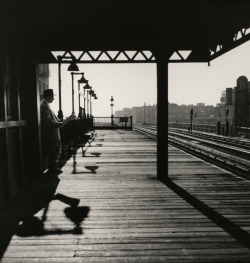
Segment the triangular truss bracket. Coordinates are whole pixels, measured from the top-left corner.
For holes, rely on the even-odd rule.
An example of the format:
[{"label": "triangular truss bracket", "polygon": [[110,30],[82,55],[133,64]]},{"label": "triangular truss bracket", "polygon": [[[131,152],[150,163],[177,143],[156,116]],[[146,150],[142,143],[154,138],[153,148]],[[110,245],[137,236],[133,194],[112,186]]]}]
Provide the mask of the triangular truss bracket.
[{"label": "triangular truss bracket", "polygon": [[59,55],[60,57],[60,63],[70,63],[73,59],[77,63],[155,63],[156,61],[151,51],[145,50],[147,51],[138,50],[140,51],[127,51],[123,50],[117,51],[112,50],[112,51],[105,50],[97,51],[92,51],[87,50],[83,51],[53,51],[52,53],[59,63],[58,58]]}]

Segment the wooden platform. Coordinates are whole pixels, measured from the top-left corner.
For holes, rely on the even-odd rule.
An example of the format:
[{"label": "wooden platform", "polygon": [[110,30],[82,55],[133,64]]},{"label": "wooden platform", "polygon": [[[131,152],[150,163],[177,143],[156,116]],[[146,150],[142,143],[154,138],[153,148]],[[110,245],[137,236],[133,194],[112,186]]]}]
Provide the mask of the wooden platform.
[{"label": "wooden platform", "polygon": [[[82,153],[81,148],[66,162],[61,175],[57,178],[49,179],[20,195],[7,206],[0,210],[0,238],[2,262],[125,262],[245,262],[250,262],[250,182],[205,163],[172,147],[169,147],[169,175],[171,180],[163,183],[156,178],[156,142],[133,131],[106,131],[98,131],[95,141]],[[76,200],[80,199],[78,207]]]}]

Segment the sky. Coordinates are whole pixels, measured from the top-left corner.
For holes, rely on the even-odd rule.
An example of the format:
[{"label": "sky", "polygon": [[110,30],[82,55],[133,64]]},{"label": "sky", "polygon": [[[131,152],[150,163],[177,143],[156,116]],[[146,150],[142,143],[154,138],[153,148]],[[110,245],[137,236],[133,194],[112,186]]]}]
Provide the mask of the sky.
[{"label": "sky", "polygon": [[[169,63],[169,90],[168,94],[170,103],[185,104],[196,104],[202,102],[208,105],[215,105],[219,102],[222,91],[229,87],[234,87],[238,77],[244,75],[250,80],[250,41],[246,43],[210,62],[210,66],[206,63]],[[156,64],[78,64],[79,68],[79,72],[84,72],[84,77],[89,80],[89,84],[94,89],[98,99],[92,102],[93,115],[97,117],[110,116],[111,112],[110,101],[112,95],[114,99],[114,111],[135,106],[150,105],[156,104],[157,98],[157,89]],[[72,113],[72,99],[71,95],[72,85],[71,74],[67,70],[68,64],[62,64],[62,106],[65,118]],[[49,85],[58,95],[58,68],[57,64],[50,64],[50,74]],[[78,113],[78,100],[77,93],[78,85],[77,81],[81,76],[74,75],[75,97],[75,112]],[[58,96],[51,107],[58,112]],[[80,104],[83,105],[83,100]]]},{"label": "sky", "polygon": [[[141,106],[145,103],[151,105],[156,103],[156,65],[154,64],[78,64],[79,72],[84,72],[84,77],[89,80],[89,84],[93,89],[97,95],[98,99],[96,100],[92,100],[92,109],[94,117],[103,117],[112,115],[111,114],[110,100],[113,95],[114,103],[114,111],[135,106]],[[72,113],[72,82],[71,73],[67,69],[69,64],[63,64],[62,67],[62,105],[64,116],[66,117]],[[49,85],[58,95],[58,66],[55,64],[50,64],[50,74]],[[81,78],[81,76],[74,75],[75,103],[75,112],[78,113],[78,96],[77,98],[78,85],[77,80]],[[56,99],[51,106],[56,111],[58,111],[58,99]],[[83,106],[83,101],[81,101],[81,105]],[[81,87],[85,85],[82,83]]]}]

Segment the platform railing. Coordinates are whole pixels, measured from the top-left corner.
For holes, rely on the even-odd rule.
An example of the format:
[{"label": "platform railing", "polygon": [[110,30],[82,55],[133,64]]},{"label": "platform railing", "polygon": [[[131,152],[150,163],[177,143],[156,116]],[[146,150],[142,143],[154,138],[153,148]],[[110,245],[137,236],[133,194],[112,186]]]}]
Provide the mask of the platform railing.
[{"label": "platform railing", "polygon": [[132,116],[128,116],[126,117],[94,117],[93,120],[93,125],[94,129],[132,129],[133,127],[133,118]]},{"label": "platform railing", "polygon": [[88,133],[89,131],[93,131],[93,119],[92,117],[90,118],[79,118],[72,120],[67,123],[62,127],[60,129],[62,144],[62,153],[64,154],[74,147],[79,143],[83,142],[84,136],[84,134]]}]

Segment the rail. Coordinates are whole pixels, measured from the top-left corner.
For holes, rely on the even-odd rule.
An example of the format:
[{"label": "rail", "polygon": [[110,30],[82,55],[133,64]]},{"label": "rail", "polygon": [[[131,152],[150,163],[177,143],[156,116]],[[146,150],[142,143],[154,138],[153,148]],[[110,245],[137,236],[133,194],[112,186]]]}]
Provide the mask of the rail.
[{"label": "rail", "polygon": [[[238,175],[245,176],[249,179],[250,171],[250,140],[245,138],[240,138],[218,135],[207,132],[196,131],[190,134],[186,129],[176,128],[169,128],[168,133],[168,143],[189,153],[223,168],[238,174]],[[149,126],[145,127],[137,126],[133,129],[147,135],[152,138],[157,138],[157,126]]]},{"label": "rail", "polygon": [[71,121],[66,124],[60,129],[62,144],[62,154],[64,154],[71,150],[71,148],[76,146],[79,143],[83,142],[84,138],[84,134],[88,133],[88,132],[93,130],[93,118],[78,118]]},{"label": "rail", "polygon": [[127,116],[125,117],[93,117],[93,125],[94,129],[131,129],[132,131],[133,125],[133,117],[131,116]]},{"label": "rail", "polygon": [[[226,135],[226,125],[225,123],[221,123],[218,127],[218,123],[217,125],[203,124],[197,124],[193,123],[192,126],[192,131],[200,131],[204,132],[213,133],[217,134]],[[250,138],[250,128],[248,127],[242,127],[234,126],[230,125],[229,128],[228,135],[231,136],[236,136],[234,137],[240,136]],[[168,127],[171,128],[178,128],[188,130],[186,131],[190,130],[190,123],[168,123]]]},{"label": "rail", "polygon": [[187,132],[181,131],[181,129],[170,129],[168,132],[168,143],[174,146],[190,153],[198,157],[214,164],[222,167],[235,173],[249,177],[250,173],[250,139],[231,138],[226,136],[207,134],[200,132],[195,132],[191,134]]},{"label": "rail", "polygon": [[156,126],[145,127],[137,126],[138,127],[134,127],[133,130],[137,131],[148,136],[149,137],[154,139],[157,140],[157,130]]}]

